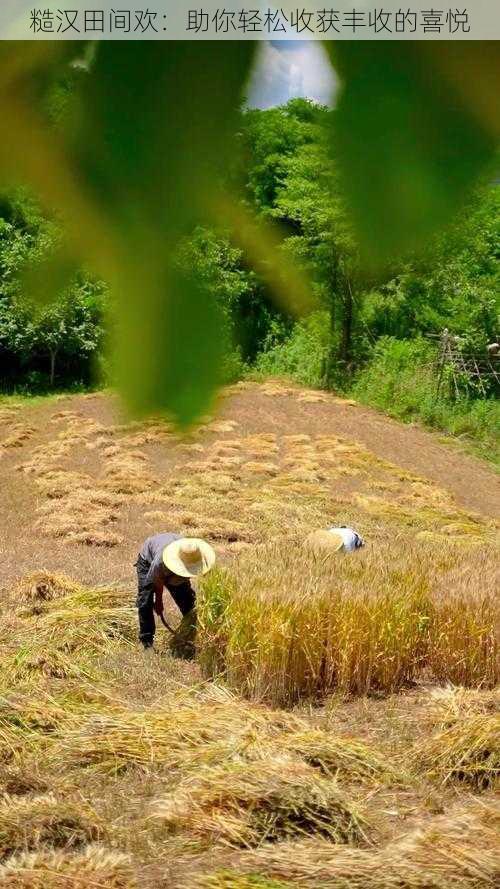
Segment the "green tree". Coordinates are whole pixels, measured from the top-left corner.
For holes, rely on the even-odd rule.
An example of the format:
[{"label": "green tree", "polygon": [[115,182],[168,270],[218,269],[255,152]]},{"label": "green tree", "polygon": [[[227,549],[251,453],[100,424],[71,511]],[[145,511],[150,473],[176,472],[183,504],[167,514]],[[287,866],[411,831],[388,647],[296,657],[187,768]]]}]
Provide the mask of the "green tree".
[{"label": "green tree", "polygon": [[283,251],[309,271],[317,300],[328,310],[330,321],[330,348],[323,374],[325,381],[331,381],[340,369],[350,368],[353,356],[353,335],[360,283],[358,250],[338,183],[338,170],[329,156],[328,148],[333,112],[304,99],[293,99],[285,106],[267,111],[249,112],[244,118],[244,130],[250,150],[246,155],[251,164],[246,183],[246,194],[252,197],[258,210],[278,222],[283,234]]},{"label": "green tree", "polygon": [[479,350],[498,335],[500,306],[500,274],[499,269],[500,247],[500,188],[496,184],[478,189],[463,213],[431,243],[424,254],[401,262],[383,286],[367,294],[364,301],[363,318],[376,337],[387,335],[402,339],[414,337],[420,334],[439,333],[446,327],[454,334],[460,336],[467,345]]},{"label": "green tree", "polygon": [[[0,375],[14,384],[25,381],[27,376],[46,378],[53,387],[58,369],[61,381],[89,380],[91,357],[98,352],[104,339],[103,321],[105,294],[105,286],[82,272],[77,273],[66,287],[60,289],[59,275],[52,276],[47,262],[57,255],[62,239],[61,224],[43,215],[37,203],[24,191],[15,191],[0,200]],[[32,290],[42,289],[43,303],[38,303]]]},{"label": "green tree", "polygon": [[179,263],[185,270],[189,269],[193,273],[206,291],[207,299],[213,299],[219,308],[226,338],[229,357],[225,362],[231,378],[236,371],[242,372],[242,363],[251,364],[267,340],[271,329],[290,329],[273,302],[263,281],[251,267],[241,247],[234,245],[229,231],[217,232],[199,225],[190,237],[182,243],[179,253]]},{"label": "green tree", "polygon": [[24,369],[40,369],[47,374],[50,387],[54,386],[58,365],[71,370],[73,374],[88,377],[90,360],[99,352],[104,337],[103,318],[103,299],[105,288],[101,282],[92,282],[82,277],[67,291],[44,307],[34,305],[18,294],[9,300],[0,300],[0,349],[14,355]]}]

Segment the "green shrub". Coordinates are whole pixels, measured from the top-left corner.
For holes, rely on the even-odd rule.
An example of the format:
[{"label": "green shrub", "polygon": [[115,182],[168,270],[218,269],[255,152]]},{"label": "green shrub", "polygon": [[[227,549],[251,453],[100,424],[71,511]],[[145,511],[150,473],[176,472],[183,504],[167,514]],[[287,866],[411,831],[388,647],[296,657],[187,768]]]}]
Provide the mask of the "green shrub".
[{"label": "green shrub", "polygon": [[448,396],[446,382],[441,393],[437,395],[437,373],[434,347],[420,337],[412,341],[400,340],[390,337],[382,337],[375,346],[372,359],[358,375],[352,391],[354,396],[361,401],[385,411],[397,418],[408,421],[417,420],[464,440],[489,459],[497,462],[500,457],[495,431],[500,423],[500,403],[495,398],[453,400]]},{"label": "green shrub", "polygon": [[312,314],[295,324],[290,335],[283,341],[275,342],[258,355],[255,365],[255,371],[264,375],[289,377],[304,385],[318,388],[324,386],[324,380],[326,361],[329,349],[329,324],[327,312],[317,312]]}]

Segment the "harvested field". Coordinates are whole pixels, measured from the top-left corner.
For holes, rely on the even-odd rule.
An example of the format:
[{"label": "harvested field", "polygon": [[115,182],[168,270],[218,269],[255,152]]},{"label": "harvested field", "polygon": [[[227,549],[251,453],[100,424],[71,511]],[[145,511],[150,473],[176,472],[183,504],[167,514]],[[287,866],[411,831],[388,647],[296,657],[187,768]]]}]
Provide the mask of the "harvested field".
[{"label": "harvested field", "polygon": [[[126,422],[109,394],[0,405],[0,482],[3,496],[0,691],[0,889],[291,889],[495,889],[500,878],[496,835],[499,756],[497,478],[475,459],[447,449],[432,435],[397,424],[343,399],[273,380],[262,385],[244,382],[223,393],[221,414],[207,418],[184,440],[160,417],[143,424]],[[134,561],[143,538],[162,529],[209,538],[220,557],[217,570],[199,585],[198,631],[194,640],[192,615],[182,622],[184,652],[197,655],[191,661],[160,626],[155,651],[145,655],[136,642]],[[310,530],[351,523],[366,537],[367,547],[351,557],[315,557],[303,545]],[[182,618],[167,596],[167,621],[177,629]],[[4,447],[10,435],[22,436],[21,444]]]},{"label": "harvested field", "polygon": [[[378,851],[335,848],[328,842],[308,841],[274,846],[246,855],[241,864],[259,879],[263,887],[299,886],[303,887],[333,889],[345,886],[354,889],[439,889],[443,887],[460,887],[464,889],[492,889],[497,885],[500,874],[500,858],[497,839],[500,826],[500,811],[498,805],[492,802],[475,804],[464,811],[456,810],[446,817],[433,819],[427,827],[421,828]],[[259,886],[259,882],[246,881],[243,873],[232,875],[228,873],[200,879],[195,885],[200,889],[250,889],[251,885]],[[286,882],[267,883],[267,875]]]}]

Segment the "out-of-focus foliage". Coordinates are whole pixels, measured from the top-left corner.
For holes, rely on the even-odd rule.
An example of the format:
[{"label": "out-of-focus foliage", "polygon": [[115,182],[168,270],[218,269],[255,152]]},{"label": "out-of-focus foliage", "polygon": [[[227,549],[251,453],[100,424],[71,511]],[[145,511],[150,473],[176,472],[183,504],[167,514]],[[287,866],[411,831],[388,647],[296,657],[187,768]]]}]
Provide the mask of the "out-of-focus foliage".
[{"label": "out-of-focus foliage", "polygon": [[342,185],[355,217],[358,233],[365,253],[380,264],[400,251],[422,246],[430,235],[437,231],[463,203],[477,179],[494,159],[500,128],[497,99],[492,85],[500,75],[498,48],[495,43],[468,41],[462,43],[413,41],[341,41],[327,45],[342,83],[332,135],[333,148],[341,171]]},{"label": "out-of-focus foliage", "polygon": [[[49,125],[45,96],[53,95],[54,81],[68,62],[69,48],[59,49],[59,45],[6,47],[0,57],[0,88],[6,137],[0,149],[0,174],[11,182],[30,183],[46,205],[60,212],[67,240],[65,246],[68,255],[87,261],[109,282],[113,293],[116,371],[123,391],[132,409],[145,411],[168,408],[184,425],[202,413],[221,378],[220,365],[222,357],[219,314],[193,276],[184,274],[173,260],[180,239],[210,208],[218,172],[225,169],[241,93],[253,53],[253,46],[246,42],[100,43],[63,123]],[[73,55],[83,50],[73,46]]]},{"label": "out-of-focus foliage", "polygon": [[462,213],[447,230],[433,240],[424,254],[405,259],[383,285],[365,295],[362,316],[374,336],[390,335],[401,339],[410,338],[421,333],[439,333],[446,327],[461,337],[465,345],[481,350],[498,335],[500,303],[500,190],[498,186],[488,186],[477,191]]},{"label": "out-of-focus foliage", "polygon": [[57,227],[46,219],[36,204],[29,196],[19,191],[11,195],[0,195],[0,292],[2,296],[20,291],[20,283],[18,274],[29,262],[36,264],[56,248],[58,240]]},{"label": "out-of-focus foliage", "polygon": [[[356,312],[358,296],[366,288],[366,270],[358,257],[369,252],[385,263],[392,250],[420,244],[449,219],[491,160],[498,131],[490,81],[495,81],[496,59],[489,46],[472,44],[343,42],[329,49],[343,84],[338,110],[327,118],[333,135],[319,137],[320,122],[328,113],[298,99],[283,111],[248,114],[241,133],[238,111],[255,48],[250,41],[108,42],[92,47],[73,43],[5,44],[0,48],[0,95],[3,129],[0,145],[0,187],[28,186],[41,200],[49,217],[56,215],[61,236],[41,278],[62,294],[82,263],[110,285],[115,374],[128,403],[136,411],[167,410],[185,426],[205,411],[216,388],[228,374],[223,364],[228,340],[220,334],[245,305],[254,313],[252,342],[262,321],[274,330],[277,322],[267,307],[271,291],[285,315],[310,305],[301,274],[289,270],[292,254],[312,277],[311,290],[329,310],[332,331],[328,378],[339,359],[348,373],[356,356]],[[198,226],[227,230],[243,257],[220,256],[223,275],[210,276],[196,261],[189,269],[178,259],[185,239]],[[355,243],[344,204],[353,212],[361,244]],[[24,288],[32,294],[45,290],[28,277]],[[233,287],[245,285],[234,300],[220,297]],[[238,144],[252,154],[237,164]],[[238,188],[242,169],[247,177],[242,200]],[[242,353],[256,351],[247,341]],[[340,181],[345,199],[336,190]]]},{"label": "out-of-focus foliage", "polygon": [[225,337],[223,367],[225,380],[229,381],[242,373],[245,367],[252,363],[267,341],[270,329],[276,324],[282,329],[286,326],[279,311],[273,303],[265,282],[249,266],[244,251],[230,240],[229,232],[216,232],[207,228],[197,227],[191,236],[182,243],[179,252],[179,263],[182,268],[191,270],[205,291],[207,303],[216,300],[221,320],[220,337]]}]

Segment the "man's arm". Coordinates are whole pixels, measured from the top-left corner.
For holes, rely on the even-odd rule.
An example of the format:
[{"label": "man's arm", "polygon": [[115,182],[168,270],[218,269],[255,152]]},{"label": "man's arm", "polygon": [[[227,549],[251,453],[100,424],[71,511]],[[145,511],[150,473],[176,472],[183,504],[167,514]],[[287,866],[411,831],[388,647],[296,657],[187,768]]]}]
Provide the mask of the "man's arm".
[{"label": "man's arm", "polygon": [[195,607],[195,593],[188,579],[184,579],[182,583],[178,584],[167,584],[167,588],[183,616],[184,616]]},{"label": "man's arm", "polygon": [[158,576],[154,581],[154,608],[155,612],[159,615],[163,614],[163,589],[164,585],[162,580]]}]

